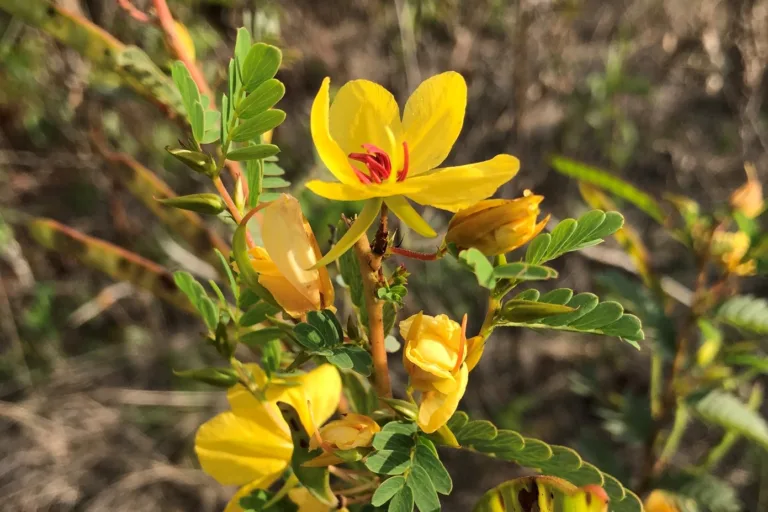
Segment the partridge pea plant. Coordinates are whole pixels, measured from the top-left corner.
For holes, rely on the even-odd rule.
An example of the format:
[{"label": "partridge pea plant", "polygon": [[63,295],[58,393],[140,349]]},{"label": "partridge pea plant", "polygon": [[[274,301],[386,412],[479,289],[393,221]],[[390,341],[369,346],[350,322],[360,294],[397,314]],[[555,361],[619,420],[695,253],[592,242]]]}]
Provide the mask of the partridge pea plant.
[{"label": "partridge pea plant", "polygon": [[[766,210],[756,168],[746,165],[748,181],[732,194],[729,205],[708,211],[689,197],[668,195],[659,200],[606,172],[565,158],[553,157],[552,168],[579,181],[584,200],[593,210],[549,227],[550,216],[539,211],[544,198],[527,191],[521,198],[489,198],[518,172],[519,160],[508,154],[454,167],[441,166],[461,134],[468,90],[463,76],[450,70],[423,81],[401,109],[391,93],[373,81],[353,80],[332,91],[330,78],[322,81],[307,121],[326,179],[306,182],[307,189],[328,201],[364,202],[358,216],[338,219],[333,240],[318,240],[289,188],[271,134],[286,118],[278,104],[289,92],[277,77],[283,58],[277,46],[255,42],[246,28],[238,32],[224,91],[215,91],[206,83],[187,30],[173,18],[165,0],[153,0],[150,15],[125,2],[119,3],[135,22],[157,24],[174,63],[169,75],[138,47],[125,44],[81,16],[42,0],[0,0],[0,8],[78,51],[99,72],[158,106],[170,119],[186,121],[184,141],[166,151],[213,186],[206,192],[179,197],[150,169],[96,137],[92,141],[118,180],[199,257],[218,266],[220,279],[201,284],[187,271],[172,273],[141,256],[46,218],[31,218],[25,223],[32,237],[43,246],[147,290],[168,303],[200,316],[208,351],[222,362],[217,367],[176,369],[179,376],[226,389],[229,409],[199,426],[194,446],[201,468],[221,484],[238,488],[225,511],[437,511],[454,484],[440,457],[450,450],[469,450],[528,468],[531,475],[479,492],[475,512],[642,512],[643,502],[619,480],[583,459],[576,451],[502,428],[458,410],[473,373],[496,329],[510,327],[591,334],[619,344],[613,355],[627,358],[635,348],[648,356],[648,396],[611,398],[584,378],[579,392],[592,395],[612,434],[622,433],[629,446],[616,451],[606,440],[601,460],[629,479],[650,512],[735,512],[742,510],[735,490],[714,472],[741,438],[768,449],[768,424],[758,412],[763,400],[759,377],[767,371],[768,302],[738,290],[745,276],[768,273],[768,238],[759,223]],[[408,257],[428,262],[448,257],[472,275],[487,297],[486,315],[474,322],[439,311],[421,311],[406,318],[400,313],[408,287]],[[536,285],[559,277],[549,263],[567,253],[589,249],[612,236],[620,243],[629,273],[610,272],[600,279],[613,300],[548,284],[544,293]],[[615,200],[636,207],[677,241],[695,272],[692,289],[659,274],[641,237],[615,210]],[[675,456],[696,421],[725,430],[700,453],[700,461]],[[394,218],[420,236],[436,238],[434,253],[420,253],[394,245]],[[447,233],[438,233],[421,215],[416,205],[451,212]],[[233,227],[230,240],[221,239],[200,217],[213,214]],[[389,365],[402,365],[408,384],[392,390]],[[507,254],[521,247],[523,257],[508,262]]]},{"label": "partridge pea plant", "polygon": [[[401,114],[393,95],[378,84],[360,79],[341,85],[331,102],[330,79],[324,79],[312,106],[309,124],[319,158],[336,181],[309,181],[306,188],[331,201],[365,201],[357,218],[340,218],[335,239],[324,253],[294,196],[269,190],[288,183],[279,180],[278,147],[268,142],[271,133],[286,117],[278,107],[286,88],[275,76],[282,57],[277,47],[251,41],[247,30],[240,30],[219,110],[213,110],[182,63],[175,64],[173,74],[193,136],[184,144],[167,150],[191,169],[211,178],[217,192],[165,199],[165,206],[230,217],[236,223],[230,256],[219,255],[227,286],[212,284],[213,296],[187,272],[176,272],[175,281],[204,320],[208,341],[228,365],[180,371],[181,375],[226,388],[230,408],[200,426],[194,444],[202,469],[222,484],[239,486],[226,511],[307,510],[440,511],[440,495],[450,495],[453,480],[440,460],[440,449],[467,449],[527,466],[541,475],[513,481],[487,492],[476,511],[521,510],[592,512],[643,510],[639,499],[614,478],[597,469],[568,447],[552,446],[457,411],[472,373],[494,329],[510,326],[595,333],[617,338],[638,349],[643,336],[640,321],[615,302],[601,302],[595,295],[559,288],[542,295],[531,283],[557,278],[557,272],[546,264],[568,252],[595,245],[621,228],[624,219],[617,213],[597,210],[560,222],[550,234],[542,232],[549,218],[539,212],[543,197],[529,193],[518,199],[487,199],[518,172],[519,162],[511,154],[457,167],[440,167],[460,134],[467,100],[467,85],[459,73],[447,72],[428,78],[414,91]],[[452,318],[437,310],[398,319],[410,276],[403,265],[390,265],[391,257],[427,259],[456,258],[487,292],[488,306],[480,332],[468,332],[468,317]],[[426,238],[439,236],[414,207],[414,203],[455,213],[436,253],[422,254],[393,246],[392,216]],[[402,365],[410,378],[405,388],[392,390],[386,337],[399,336]],[[243,164],[231,194],[219,176],[231,160]],[[528,244],[522,260],[507,263],[504,254]],[[349,299],[354,314],[341,318],[334,304]]]}]

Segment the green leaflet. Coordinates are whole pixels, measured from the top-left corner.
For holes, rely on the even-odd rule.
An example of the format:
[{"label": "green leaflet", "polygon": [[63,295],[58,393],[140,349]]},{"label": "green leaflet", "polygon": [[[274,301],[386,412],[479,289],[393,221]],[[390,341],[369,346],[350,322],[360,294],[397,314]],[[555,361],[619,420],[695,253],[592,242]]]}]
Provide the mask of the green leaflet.
[{"label": "green leaflet", "polygon": [[693,398],[689,399],[693,409],[700,417],[708,423],[720,426],[728,431],[740,434],[768,450],[768,422],[756,411],[732,394],[719,390],[712,390],[702,398]]},{"label": "green leaflet", "polygon": [[578,180],[592,184],[628,201],[636,206],[662,225],[664,223],[665,215],[661,207],[654,198],[625,181],[603,170],[560,156],[554,156],[550,162],[553,168],[558,172],[574,178]]},{"label": "green leaflet", "polygon": [[537,265],[555,259],[568,252],[575,251],[601,243],[605,237],[610,236],[623,226],[624,219],[622,215],[616,212],[604,212],[600,210],[593,210],[581,216],[578,220],[572,219],[566,219],[562,221],[549,233],[539,234],[529,245],[524,260],[530,264]]},{"label": "green leaflet", "polygon": [[474,512],[603,512],[607,512],[608,506],[604,493],[598,488],[579,488],[562,479],[545,476],[533,476],[520,478],[506,482],[488,491],[475,506]]},{"label": "green leaflet", "polygon": [[732,326],[759,334],[764,334],[768,333],[768,301],[764,299],[759,298],[749,295],[739,295],[729,299],[718,308],[716,315],[717,319]]},{"label": "green leaflet", "polygon": [[435,446],[429,439],[418,434],[415,424],[403,422],[390,422],[383,427],[382,431],[374,436],[373,444],[374,452],[367,457],[365,464],[368,469],[378,474],[394,476],[384,481],[372,498],[374,506],[382,506],[389,501],[389,510],[411,509],[415,506],[421,512],[435,512],[441,510],[438,493],[448,495],[452,489],[452,482],[449,474],[439,459]]}]

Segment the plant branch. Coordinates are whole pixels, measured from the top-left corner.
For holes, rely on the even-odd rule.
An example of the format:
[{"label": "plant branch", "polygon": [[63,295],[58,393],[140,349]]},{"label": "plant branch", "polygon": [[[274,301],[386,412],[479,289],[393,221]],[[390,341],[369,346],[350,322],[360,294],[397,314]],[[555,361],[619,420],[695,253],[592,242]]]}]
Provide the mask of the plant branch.
[{"label": "plant branch", "polygon": [[[189,54],[183,42],[180,38],[177,30],[175,21],[165,0],[153,0],[154,5],[159,23],[164,33],[166,42],[171,50],[182,63],[186,66],[189,71],[191,76],[201,93],[205,95],[209,98],[209,107],[216,110],[216,98],[206,80],[204,75],[201,70],[197,65],[194,58]],[[226,163],[231,175],[236,182],[241,179],[242,171],[238,162],[228,161]],[[248,198],[248,192],[247,181],[242,180],[242,184],[245,197]]]},{"label": "plant branch", "polygon": [[[377,298],[376,291],[380,282],[381,265],[382,257],[386,249],[386,244],[380,254],[374,252],[367,236],[363,235],[357,242],[354,247],[359,263],[365,295],[365,306],[367,311],[369,323],[369,337],[374,370],[374,385],[378,396],[388,398],[392,396],[391,385],[384,339],[383,302]],[[386,241],[387,231],[386,207],[383,205],[380,223],[373,246],[382,236]]]}]

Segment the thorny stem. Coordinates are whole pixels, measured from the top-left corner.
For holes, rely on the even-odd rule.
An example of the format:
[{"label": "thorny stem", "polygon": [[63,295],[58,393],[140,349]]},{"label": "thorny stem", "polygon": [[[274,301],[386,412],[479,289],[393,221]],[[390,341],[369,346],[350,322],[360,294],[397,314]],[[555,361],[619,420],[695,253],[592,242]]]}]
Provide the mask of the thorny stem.
[{"label": "thorny stem", "polygon": [[[365,295],[365,304],[369,321],[369,338],[373,363],[375,380],[374,384],[378,396],[388,398],[392,396],[391,385],[384,339],[383,302],[377,298],[376,291],[380,281],[382,255],[386,252],[387,224],[387,207],[382,206],[379,228],[374,241],[375,253],[367,237],[363,235],[354,246],[359,263]],[[384,237],[383,247],[380,241],[380,237]]]}]

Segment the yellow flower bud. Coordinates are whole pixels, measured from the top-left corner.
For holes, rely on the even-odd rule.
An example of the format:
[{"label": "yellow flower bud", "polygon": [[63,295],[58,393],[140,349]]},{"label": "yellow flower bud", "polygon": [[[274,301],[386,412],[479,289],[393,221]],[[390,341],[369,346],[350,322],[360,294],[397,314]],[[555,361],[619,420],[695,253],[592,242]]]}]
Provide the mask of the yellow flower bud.
[{"label": "yellow flower bud", "polygon": [[680,512],[679,508],[673,499],[665,491],[655,490],[649,494],[644,503],[644,509],[648,512]]},{"label": "yellow flower bud", "polygon": [[404,365],[410,376],[411,387],[421,393],[417,423],[424,432],[431,433],[443,426],[456,410],[459,401],[465,392],[468,378],[468,368],[465,362],[467,350],[466,330],[466,316],[462,326],[445,315],[430,316],[419,313],[399,323],[400,332],[406,343],[403,354]]},{"label": "yellow flower bud", "polygon": [[718,257],[720,264],[728,273],[741,276],[746,276],[754,274],[756,269],[756,265],[754,260],[742,261],[750,247],[750,237],[745,233],[740,231],[735,233],[718,231],[714,233],[712,240],[712,254]]},{"label": "yellow flower bud", "polygon": [[512,200],[504,199],[489,199],[481,201],[470,207],[457,212],[450,221],[445,241],[456,245],[461,248],[476,248],[488,256],[494,256],[511,251],[525,244],[542,231],[549,219],[549,215],[537,224],[537,218],[540,212],[539,205],[544,196],[531,195],[528,191],[524,197]]},{"label": "yellow flower bud", "polygon": [[263,209],[260,221],[263,246],[254,248],[250,251],[252,266],[259,275],[259,282],[271,292],[275,299],[291,316],[298,317],[309,311],[327,308],[333,306],[334,292],[333,287],[326,269],[305,270],[314,265],[321,256],[319,247],[309,224],[301,211],[298,200],[291,196],[284,194]]},{"label": "yellow flower bud", "polygon": [[[288,496],[291,501],[298,506],[298,512],[330,512],[333,510],[340,510],[336,507],[331,507],[322,503],[317,499],[304,487],[298,487],[288,491]],[[347,512],[348,510],[345,506],[340,512]]]},{"label": "yellow flower bud", "polygon": [[[350,413],[339,420],[335,420],[328,423],[319,430],[320,438],[322,441],[322,448],[326,450],[349,450],[351,449],[370,446],[372,442],[374,434],[380,431],[380,427],[374,420],[367,416],[358,414]],[[321,447],[317,435],[310,440],[310,450],[314,450]]]},{"label": "yellow flower bud", "polygon": [[746,216],[750,218],[755,218],[761,213],[764,207],[764,202],[762,186],[757,176],[756,168],[750,163],[746,163],[745,168],[747,176],[747,182],[732,193],[730,200],[731,206],[736,210],[741,212]]}]

